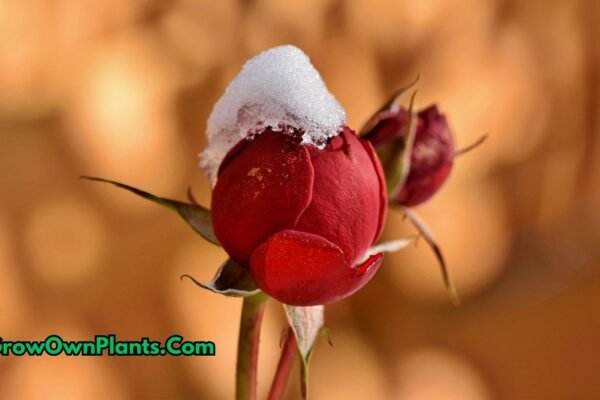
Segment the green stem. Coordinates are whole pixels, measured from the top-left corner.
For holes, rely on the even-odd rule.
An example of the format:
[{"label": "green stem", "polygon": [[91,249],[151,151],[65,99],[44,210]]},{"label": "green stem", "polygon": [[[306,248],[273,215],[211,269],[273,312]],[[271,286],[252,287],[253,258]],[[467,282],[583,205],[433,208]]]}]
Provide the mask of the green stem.
[{"label": "green stem", "polygon": [[261,323],[267,298],[262,292],[255,295],[244,298],[243,302],[239,335],[237,364],[236,375],[236,400],[257,400],[257,395],[256,385],[257,379],[257,368],[259,341]]},{"label": "green stem", "polygon": [[308,398],[308,360],[301,360],[301,391],[302,399],[305,400]]}]

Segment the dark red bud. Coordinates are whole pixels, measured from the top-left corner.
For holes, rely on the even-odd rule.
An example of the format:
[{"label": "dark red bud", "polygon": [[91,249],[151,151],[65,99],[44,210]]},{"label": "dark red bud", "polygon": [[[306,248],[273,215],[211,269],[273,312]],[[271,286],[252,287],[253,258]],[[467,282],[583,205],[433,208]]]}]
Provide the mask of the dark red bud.
[{"label": "dark red bud", "polygon": [[[436,106],[432,105],[418,113],[416,132],[413,146],[410,155],[410,166],[407,177],[389,201],[408,207],[414,207],[426,201],[438,191],[449,175],[452,168],[454,156],[454,146],[450,129],[444,115],[439,112]],[[406,109],[402,108],[396,111],[385,111],[381,113],[378,123],[363,137],[372,143],[377,150],[381,150],[390,142],[407,133],[407,126],[409,122],[409,114]]]}]

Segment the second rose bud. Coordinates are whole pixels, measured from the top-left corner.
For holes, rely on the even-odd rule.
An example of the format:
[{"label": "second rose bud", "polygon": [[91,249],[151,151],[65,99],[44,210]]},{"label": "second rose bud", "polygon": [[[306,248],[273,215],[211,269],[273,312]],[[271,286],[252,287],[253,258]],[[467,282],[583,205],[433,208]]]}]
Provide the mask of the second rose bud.
[{"label": "second rose bud", "polygon": [[[452,168],[455,150],[452,134],[445,116],[438,109],[435,104],[421,111],[416,116],[416,132],[410,153],[410,166],[405,179],[395,188],[390,188],[390,202],[407,207],[415,207],[430,199],[441,187],[448,177]],[[396,110],[382,111],[378,116],[377,123],[367,132],[363,138],[370,141],[379,153],[386,152],[386,147],[397,141],[403,141],[406,146],[410,115],[407,109],[400,108]]]}]

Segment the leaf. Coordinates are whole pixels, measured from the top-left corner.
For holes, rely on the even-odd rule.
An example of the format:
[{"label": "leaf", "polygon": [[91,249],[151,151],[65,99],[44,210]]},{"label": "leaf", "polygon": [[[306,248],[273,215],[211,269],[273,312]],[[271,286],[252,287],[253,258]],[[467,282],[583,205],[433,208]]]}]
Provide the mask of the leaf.
[{"label": "leaf", "polygon": [[232,259],[228,259],[219,269],[213,279],[207,283],[203,283],[198,281],[190,275],[182,275],[181,279],[187,278],[204,289],[220,294],[231,297],[245,297],[252,296],[260,292],[255,283],[248,269],[243,267]]},{"label": "leaf", "polygon": [[109,183],[133,193],[141,197],[175,211],[199,234],[208,241],[218,246],[219,243],[213,231],[211,214],[209,210],[197,204],[190,204],[165,198],[159,197],[144,191],[128,185],[114,181],[97,177],[85,176],[79,178],[93,181]]},{"label": "leaf", "polygon": [[301,387],[303,400],[307,398],[308,371],[309,361],[315,341],[319,337],[324,324],[324,306],[320,305],[305,307],[292,306],[284,305],[288,322],[294,333],[301,358]]},{"label": "leaf", "polygon": [[412,224],[419,232],[434,253],[438,261],[442,274],[445,287],[454,305],[459,306],[462,304],[458,295],[452,279],[449,273],[444,256],[432,233],[426,224],[415,212],[408,208],[403,208],[405,215]]}]

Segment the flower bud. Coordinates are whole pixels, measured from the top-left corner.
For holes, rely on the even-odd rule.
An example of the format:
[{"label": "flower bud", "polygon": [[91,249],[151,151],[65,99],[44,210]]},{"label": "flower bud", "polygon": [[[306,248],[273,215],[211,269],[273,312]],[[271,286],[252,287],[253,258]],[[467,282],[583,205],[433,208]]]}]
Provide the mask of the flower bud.
[{"label": "flower bud", "polygon": [[[426,201],[435,194],[446,180],[451,171],[454,158],[454,146],[450,129],[445,116],[438,111],[437,106],[433,105],[417,113],[416,131],[412,148],[405,150],[410,151],[410,162],[408,172],[405,179],[395,188],[390,188],[390,202],[408,207],[414,207]],[[377,122],[363,138],[371,142],[378,152],[384,152],[387,145],[398,139],[404,139],[406,144],[407,127],[409,123],[409,113],[404,107],[397,110],[381,112]]]},{"label": "flower bud", "polygon": [[356,265],[381,233],[387,208],[387,194],[381,165],[371,144],[359,138],[345,126],[340,134],[330,139],[323,149],[301,142],[297,135],[273,131],[269,128],[250,139],[244,139],[230,151],[221,164],[212,198],[213,227],[218,240],[230,256],[242,265],[248,266],[257,284],[263,291],[286,304],[297,305],[324,304],[339,300],[355,292],[371,278],[381,264],[382,254],[373,256],[361,265]]}]

